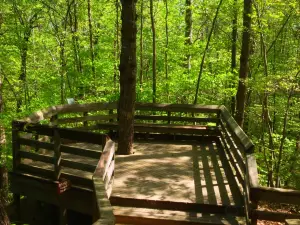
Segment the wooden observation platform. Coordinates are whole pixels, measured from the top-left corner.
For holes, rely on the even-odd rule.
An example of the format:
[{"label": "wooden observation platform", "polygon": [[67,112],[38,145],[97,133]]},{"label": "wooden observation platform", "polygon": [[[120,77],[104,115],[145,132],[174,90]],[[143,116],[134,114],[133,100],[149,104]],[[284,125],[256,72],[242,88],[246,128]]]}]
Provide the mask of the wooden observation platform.
[{"label": "wooden observation platform", "polygon": [[[32,224],[41,224],[36,214],[27,210],[35,207],[39,211],[46,205],[52,205],[56,210],[57,220],[51,224],[91,224],[95,225],[126,224],[164,224],[168,225],[201,224],[251,224],[256,224],[257,219],[271,217],[257,210],[257,203],[262,200],[267,201],[275,197],[275,201],[296,204],[300,203],[300,194],[296,191],[286,191],[259,187],[256,161],[253,153],[254,145],[234,120],[224,106],[179,105],[175,104],[136,104],[134,155],[118,155],[116,144],[118,128],[117,117],[117,103],[94,103],[92,104],[55,106],[39,111],[24,119],[13,121],[13,170],[10,174],[11,188],[17,208],[16,221],[22,221]],[[85,220],[73,222],[68,215],[76,212],[86,215]]]}]

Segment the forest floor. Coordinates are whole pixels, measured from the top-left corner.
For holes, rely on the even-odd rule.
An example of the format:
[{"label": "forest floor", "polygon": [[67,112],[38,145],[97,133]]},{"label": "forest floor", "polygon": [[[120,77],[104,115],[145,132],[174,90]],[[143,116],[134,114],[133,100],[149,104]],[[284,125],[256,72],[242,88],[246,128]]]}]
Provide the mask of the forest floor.
[{"label": "forest floor", "polygon": [[[258,208],[261,210],[267,211],[278,212],[289,214],[291,214],[300,213],[300,207],[295,206],[291,205],[283,204],[273,204],[271,205],[267,203],[261,203]],[[259,220],[257,224],[260,225],[285,225],[285,223],[283,222],[275,222],[271,221]]]}]

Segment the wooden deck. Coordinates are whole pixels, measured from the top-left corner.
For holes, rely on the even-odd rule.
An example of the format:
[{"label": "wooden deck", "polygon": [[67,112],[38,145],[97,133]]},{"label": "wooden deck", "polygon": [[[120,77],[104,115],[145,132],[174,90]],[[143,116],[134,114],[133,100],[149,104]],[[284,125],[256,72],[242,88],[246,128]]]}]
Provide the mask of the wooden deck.
[{"label": "wooden deck", "polygon": [[116,156],[115,178],[113,196],[141,199],[170,201],[219,205],[235,205],[242,206],[243,202],[237,183],[227,163],[220,159],[219,147],[214,143],[208,143],[202,144],[197,141],[186,143],[151,143],[143,142],[134,144],[134,154],[126,156]]}]

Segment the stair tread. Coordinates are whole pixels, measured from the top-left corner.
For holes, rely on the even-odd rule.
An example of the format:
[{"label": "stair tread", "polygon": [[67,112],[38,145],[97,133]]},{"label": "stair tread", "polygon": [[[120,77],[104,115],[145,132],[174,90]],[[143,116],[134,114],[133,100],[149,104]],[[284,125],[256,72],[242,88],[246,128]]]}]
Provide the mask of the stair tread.
[{"label": "stair tread", "polygon": [[127,217],[128,221],[127,223],[124,223],[124,221],[120,222],[120,224],[144,224],[143,222],[136,223],[136,220],[134,220],[130,223],[130,218],[141,218],[141,220],[145,219],[145,218],[149,219],[167,221],[181,221],[201,224],[201,223],[206,224],[235,225],[233,224],[240,225],[246,224],[244,217],[236,217],[228,215],[204,214],[193,212],[188,212],[173,210],[163,210],[143,208],[127,207],[113,206],[114,213],[117,218],[117,224],[118,222],[118,217]]}]

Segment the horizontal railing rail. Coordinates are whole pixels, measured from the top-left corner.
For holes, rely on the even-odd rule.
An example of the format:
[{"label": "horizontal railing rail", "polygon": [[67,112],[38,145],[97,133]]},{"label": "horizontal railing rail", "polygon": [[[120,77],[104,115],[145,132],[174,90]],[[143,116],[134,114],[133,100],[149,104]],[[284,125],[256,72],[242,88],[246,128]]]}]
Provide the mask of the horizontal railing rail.
[{"label": "horizontal railing rail", "polygon": [[111,225],[115,224],[115,217],[113,213],[113,209],[109,200],[112,190],[114,175],[115,162],[114,161],[115,149],[115,145],[112,140],[108,140],[106,143],[103,151],[93,176],[93,181],[96,204],[97,205],[95,215],[96,222],[92,225]]},{"label": "horizontal railing rail", "polygon": [[[254,144],[237,123],[224,106],[208,105],[168,104],[136,103],[135,110],[135,128],[136,136],[143,135],[147,138],[147,134],[153,135],[160,134],[167,136],[174,134],[184,135],[220,137],[220,141],[224,148],[225,157],[234,170],[234,172],[240,184],[241,190],[245,197],[245,208],[246,216],[255,224],[257,219],[262,213],[257,210],[257,205],[259,201],[264,201],[285,203],[292,204],[299,200],[299,192],[291,190],[284,192],[280,189],[272,189],[261,187],[258,180],[258,173],[256,159],[254,153]],[[66,145],[63,141],[68,141],[87,142],[97,144],[103,144],[103,139],[105,136],[97,131],[118,131],[118,102],[111,103],[102,103],[80,104],[53,106],[39,111],[23,119],[19,120],[13,122],[13,134],[14,168],[20,166],[21,158],[27,158],[32,160],[36,160],[48,163],[52,162],[55,166],[55,178],[59,177],[59,173],[61,165],[66,165],[75,167],[79,166],[63,160],[61,160],[61,152],[76,154],[96,158],[101,156],[96,152]],[[38,154],[26,151],[26,147],[33,148],[37,150],[42,149],[53,150],[54,154],[53,156]],[[21,135],[25,133],[29,133],[33,136],[27,139]],[[91,167],[80,167],[91,172]]]}]

